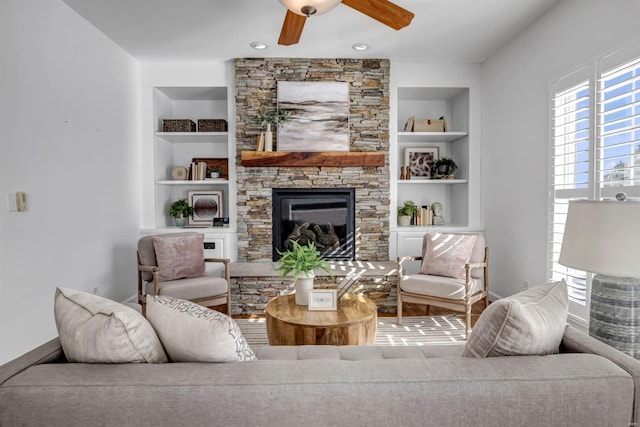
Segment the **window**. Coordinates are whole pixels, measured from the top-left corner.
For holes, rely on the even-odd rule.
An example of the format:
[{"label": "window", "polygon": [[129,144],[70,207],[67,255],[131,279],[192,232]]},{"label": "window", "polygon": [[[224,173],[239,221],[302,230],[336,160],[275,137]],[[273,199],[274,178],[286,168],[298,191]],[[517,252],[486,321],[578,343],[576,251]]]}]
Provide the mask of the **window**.
[{"label": "window", "polygon": [[616,193],[623,191],[630,197],[640,197],[640,52],[637,47],[620,49],[554,82],[552,86],[551,113],[551,168],[549,214],[549,240],[548,275],[551,280],[565,279],[568,285],[570,305],[569,310],[571,317],[585,320],[588,316],[588,293],[590,278],[588,273],[565,267],[558,263],[569,200],[614,198]]}]

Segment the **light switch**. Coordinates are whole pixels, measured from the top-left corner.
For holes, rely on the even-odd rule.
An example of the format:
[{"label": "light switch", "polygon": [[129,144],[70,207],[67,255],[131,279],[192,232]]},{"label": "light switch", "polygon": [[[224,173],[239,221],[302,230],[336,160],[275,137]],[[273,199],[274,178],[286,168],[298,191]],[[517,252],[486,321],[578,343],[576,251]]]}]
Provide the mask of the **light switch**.
[{"label": "light switch", "polygon": [[17,203],[16,194],[15,192],[12,192],[8,193],[8,210],[11,211],[17,211]]}]

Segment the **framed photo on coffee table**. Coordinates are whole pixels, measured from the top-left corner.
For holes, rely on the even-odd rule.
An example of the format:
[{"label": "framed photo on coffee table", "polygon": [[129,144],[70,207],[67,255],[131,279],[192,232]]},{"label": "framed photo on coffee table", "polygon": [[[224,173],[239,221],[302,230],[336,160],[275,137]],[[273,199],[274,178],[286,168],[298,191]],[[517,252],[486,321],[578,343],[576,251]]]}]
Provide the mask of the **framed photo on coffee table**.
[{"label": "framed photo on coffee table", "polygon": [[333,311],[337,310],[337,293],[335,289],[318,289],[314,290],[310,290],[309,295],[308,310],[320,310]]}]

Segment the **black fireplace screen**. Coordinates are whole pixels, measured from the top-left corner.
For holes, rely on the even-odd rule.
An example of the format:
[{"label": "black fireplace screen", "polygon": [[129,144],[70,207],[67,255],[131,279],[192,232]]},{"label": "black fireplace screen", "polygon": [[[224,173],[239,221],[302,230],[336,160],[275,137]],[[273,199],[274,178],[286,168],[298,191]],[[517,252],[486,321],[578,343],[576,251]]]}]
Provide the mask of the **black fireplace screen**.
[{"label": "black fireplace screen", "polygon": [[326,259],[341,260],[355,260],[355,237],[354,229],[355,193],[354,189],[273,189],[273,260],[277,261],[280,257],[277,250],[282,251],[291,248],[291,240],[296,241],[302,245],[313,243]]}]

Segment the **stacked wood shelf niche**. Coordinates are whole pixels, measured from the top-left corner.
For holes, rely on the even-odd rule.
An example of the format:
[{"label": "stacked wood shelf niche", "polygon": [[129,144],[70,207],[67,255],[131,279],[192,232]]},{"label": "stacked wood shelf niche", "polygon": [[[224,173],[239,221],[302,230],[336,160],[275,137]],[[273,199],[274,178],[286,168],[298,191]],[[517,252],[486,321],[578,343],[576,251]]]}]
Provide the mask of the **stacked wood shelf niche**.
[{"label": "stacked wood shelf niche", "polygon": [[247,167],[320,167],[324,166],[329,167],[380,167],[385,165],[385,153],[371,152],[269,152],[241,151],[241,165]]}]

